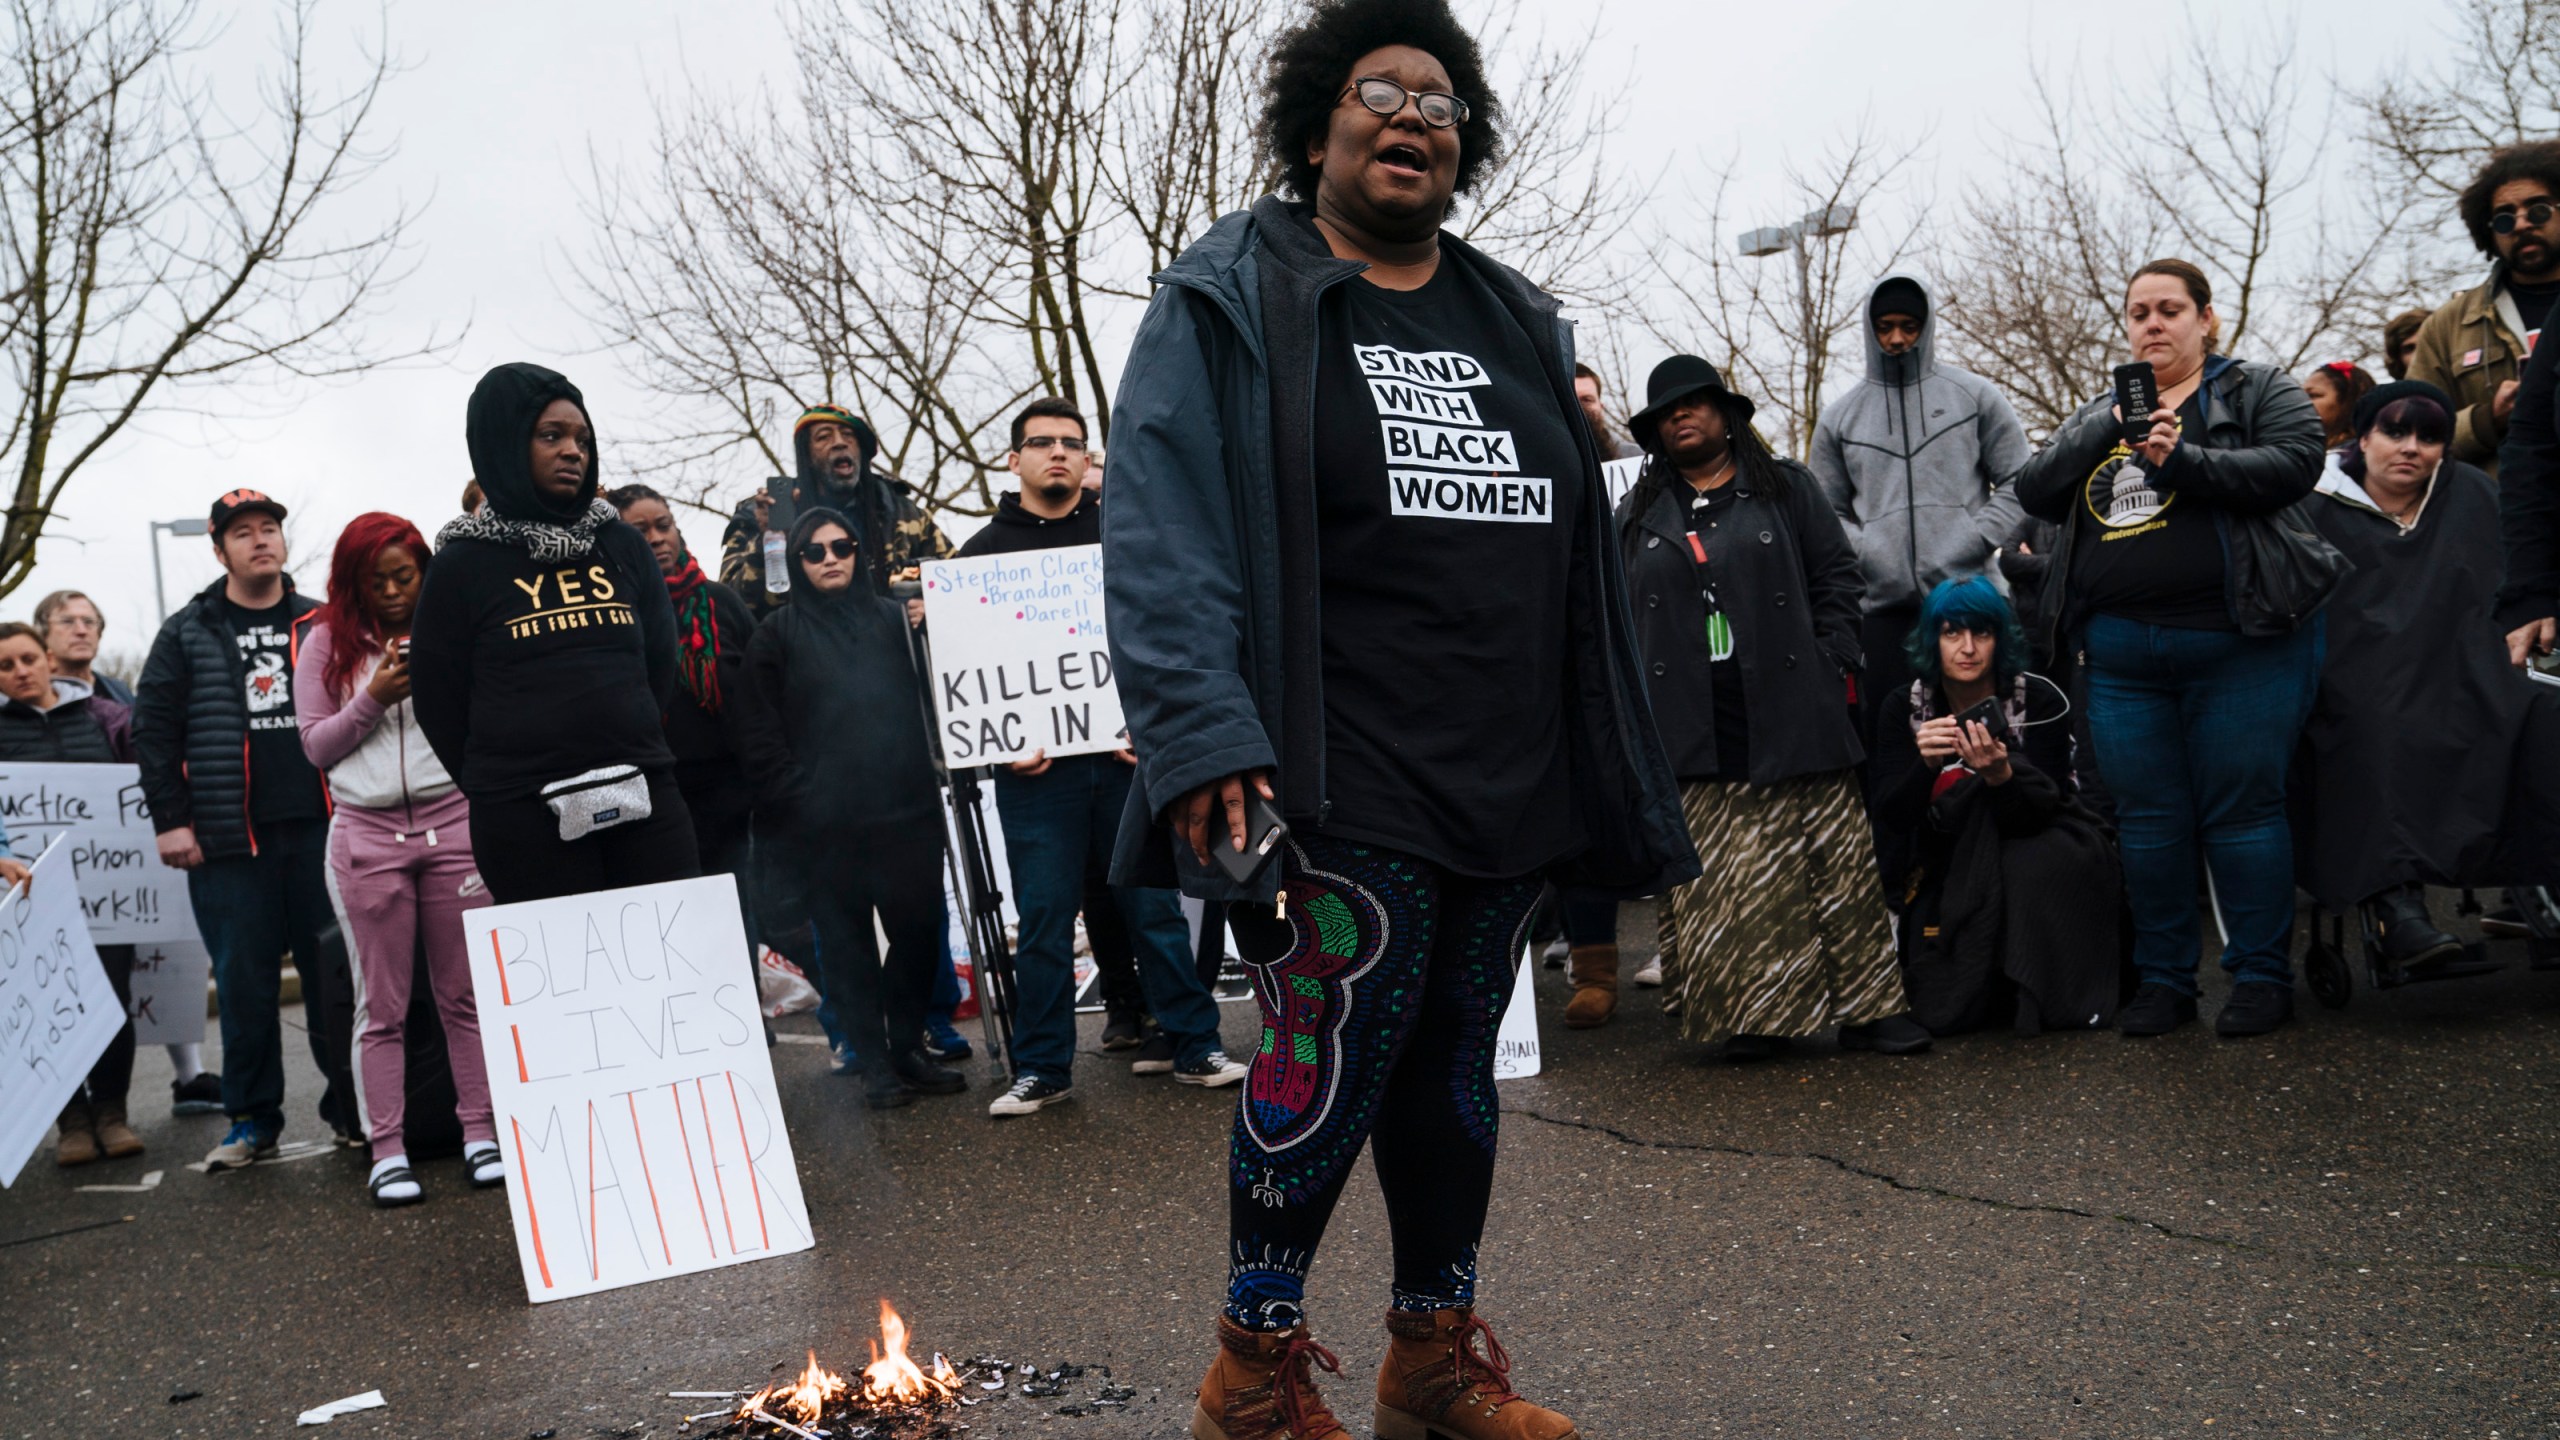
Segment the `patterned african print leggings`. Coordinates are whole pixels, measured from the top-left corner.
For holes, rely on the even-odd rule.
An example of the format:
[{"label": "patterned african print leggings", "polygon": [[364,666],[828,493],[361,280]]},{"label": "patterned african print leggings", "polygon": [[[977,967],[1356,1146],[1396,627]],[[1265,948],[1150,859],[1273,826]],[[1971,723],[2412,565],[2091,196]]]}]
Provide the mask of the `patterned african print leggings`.
[{"label": "patterned african print leggings", "polygon": [[1231,1139],[1231,1267],[1227,1314],[1244,1326],[1275,1331],[1300,1322],[1306,1273],[1361,1145],[1369,1144],[1388,1212],[1394,1252],[1393,1307],[1423,1310],[1472,1305],[1475,1258],[1491,1195],[1498,1120],[1493,1074],[1497,1032],[1542,883],[1535,878],[1477,881],[1384,847],[1323,837],[1300,837],[1284,856],[1283,887],[1291,936],[1287,952],[1269,963],[1250,963],[1263,1023]]}]

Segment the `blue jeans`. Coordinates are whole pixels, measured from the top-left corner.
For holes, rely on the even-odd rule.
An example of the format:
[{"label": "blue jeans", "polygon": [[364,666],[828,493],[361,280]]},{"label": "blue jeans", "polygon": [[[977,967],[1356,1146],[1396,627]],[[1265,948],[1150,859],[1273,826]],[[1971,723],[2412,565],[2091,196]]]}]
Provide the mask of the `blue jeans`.
[{"label": "blue jeans", "polygon": [[2123,867],[2135,930],[2134,960],[2142,980],[2194,995],[2200,936],[2195,889],[2200,848],[2226,933],[2221,963],[2237,983],[2291,984],[2294,871],[2285,797],[2289,766],[2316,692],[2326,633],[2320,619],[2285,637],[2249,638],[2230,632],[2167,627],[2099,614],[2084,631],[2089,719],[2101,772],[2115,799]]},{"label": "blue jeans", "polygon": [[219,1004],[224,1109],[233,1120],[251,1120],[267,1136],[282,1133],[285,1085],[280,990],[283,957],[292,952],[302,982],[307,1040],[324,1080],[320,1114],[336,1129],[358,1130],[350,1058],[353,1035],[352,992],[343,949],[326,934],[336,926],[324,875],[328,821],[315,819],[263,826],[259,854],[211,859],[187,873],[191,908],[210,956]]},{"label": "blue jeans", "polygon": [[[1063,1084],[1069,1082],[1075,1045],[1073,935],[1090,851],[1112,849],[1133,771],[1110,754],[1062,758],[1041,776],[1021,776],[998,770],[995,786],[1015,902],[1020,917],[1015,965],[1015,1060],[1017,1072]],[[1178,1061],[1191,1065],[1220,1047],[1217,1005],[1194,969],[1189,931],[1175,891],[1115,886],[1111,888],[1135,951],[1137,972],[1147,1005],[1175,1045]]]}]

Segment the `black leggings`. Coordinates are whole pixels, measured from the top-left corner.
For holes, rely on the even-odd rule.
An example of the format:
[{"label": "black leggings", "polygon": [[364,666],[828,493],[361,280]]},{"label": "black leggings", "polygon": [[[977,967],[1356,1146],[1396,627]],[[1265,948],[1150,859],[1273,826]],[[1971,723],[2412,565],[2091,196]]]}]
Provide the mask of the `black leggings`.
[{"label": "black leggings", "polygon": [[[929,822],[906,832],[811,836],[801,849],[808,860],[809,898],[818,951],[818,979],[843,1034],[865,1065],[920,1047],[947,921],[942,884],[942,853],[939,830]],[[875,908],[889,944],[884,963],[872,921]]]},{"label": "black leggings", "polygon": [[1353,1163],[1368,1144],[1386,1204],[1394,1250],[1393,1308],[1431,1310],[1472,1305],[1476,1257],[1491,1194],[1499,1119],[1493,1077],[1497,1033],[1542,884],[1536,877],[1477,881],[1383,847],[1312,836],[1291,841],[1283,864],[1290,944],[1276,960],[1247,958],[1264,1021],[1231,1139],[1231,1269],[1227,1314],[1250,1329],[1281,1330],[1301,1321],[1305,1276]]},{"label": "black leggings", "polygon": [[646,775],[652,811],[650,817],[593,832],[573,842],[559,837],[559,819],[539,796],[505,799],[471,798],[470,837],[481,877],[496,902],[512,903],[697,877],[701,872],[691,819],[677,786],[665,771]]}]

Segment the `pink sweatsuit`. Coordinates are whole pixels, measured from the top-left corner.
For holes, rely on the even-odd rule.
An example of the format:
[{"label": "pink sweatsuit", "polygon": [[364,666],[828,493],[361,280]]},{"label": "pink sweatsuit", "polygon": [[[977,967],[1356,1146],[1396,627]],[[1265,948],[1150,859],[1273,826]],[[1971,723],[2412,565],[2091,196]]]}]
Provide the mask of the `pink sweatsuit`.
[{"label": "pink sweatsuit", "polygon": [[334,806],[328,853],[328,888],[349,948],[357,989],[360,1096],[376,1157],[404,1153],[405,1035],[418,937],[423,926],[429,980],[445,1034],[466,1145],[496,1137],[465,942],[464,913],[491,902],[471,851],[467,801],[425,740],[406,699],[386,708],[366,691],[380,657],[359,666],[346,700],[331,693],[322,678],[333,646],[328,626],[315,620],[302,645],[293,690],[306,755],[327,774]]}]

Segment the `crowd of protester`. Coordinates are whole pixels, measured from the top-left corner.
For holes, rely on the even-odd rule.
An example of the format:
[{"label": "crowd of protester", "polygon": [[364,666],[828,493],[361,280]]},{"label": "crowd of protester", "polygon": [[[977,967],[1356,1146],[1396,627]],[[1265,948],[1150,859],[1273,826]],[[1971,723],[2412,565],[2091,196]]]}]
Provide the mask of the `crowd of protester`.
[{"label": "crowd of protester", "polygon": [[[462,934],[474,907],[718,873],[738,885],[749,956],[770,949],[813,980],[836,1066],[878,1110],[966,1092],[940,775],[914,572],[922,561],[1102,544],[1127,735],[1116,753],[1024,756],[992,772],[1014,910],[1010,1075],[989,1114],[1026,1116],[1074,1095],[1080,932],[1099,971],[1103,1047],[1181,1085],[1246,1087],[1233,1148],[1235,1274],[1203,1411],[1235,1419],[1304,1368],[1302,1278],[1355,1157],[1372,1142],[1398,1236],[1398,1344],[1467,1352],[1474,1248],[1491,1182],[1490,1049],[1524,939],[1551,923],[1570,968],[1569,1027],[1606,1025],[1618,1009],[1620,902],[1653,901],[1659,955],[1644,972],[1683,1039],[1750,1062],[1835,1031],[1840,1048],[1906,1056],[1978,1027],[2163,1035],[2197,1019],[2206,914],[2231,981],[2214,1029],[2263,1036],[2294,1016],[2298,898],[2357,921],[2377,984],[2458,978],[2498,967],[2438,923],[2427,887],[2506,891],[2481,928],[2560,955],[2560,687],[2542,681],[2560,611],[2560,362],[2535,343],[2560,289],[2560,141],[2496,151],[2457,202],[2489,277],[2379,335],[2388,382],[2343,359],[2298,377],[2221,351],[2211,275],[2168,257],[2123,276],[2124,357],[2157,399],[2133,415],[2112,388],[2036,439],[1994,385],[1939,358],[1930,288],[1891,274],[1867,297],[1864,376],[1824,410],[1803,463],[1770,451],[1747,396],[1701,356],[1665,359],[1636,408],[1614,406],[1536,287],[1437,226],[1488,154],[1475,45],[1442,10],[1331,0],[1274,59],[1270,130],[1285,192],[1221,223],[1165,272],[1122,379],[1111,503],[1078,406],[1041,398],[1013,417],[995,514],[956,549],[857,414],[821,403],[793,426],[794,472],[738,506],[708,573],[655,489],[602,486],[595,422],[567,377],[528,362],[490,369],[469,398],[465,510],[435,530],[375,511],[337,535],[322,597],[295,589],[280,503],[245,488],[214,499],[207,526],[223,576],[166,618],[133,685],[95,668],[105,622],[87,595],[60,590],[0,631],[0,760],[137,766],[163,860],[185,873],[218,988],[222,1072],[173,1045],[173,1106],[229,1116],[213,1169],[275,1156],[285,1124],[283,966],[291,960],[335,1141],[369,1151],[368,1194],[386,1208],[425,1196],[412,1156],[451,1139],[474,1186],[505,1184]],[[135,1155],[128,1027],[60,1118],[61,1164]],[[1226,1055],[1213,986],[1231,933],[1264,1012],[1251,1065]],[[1446,442],[1497,483],[1436,486],[1408,420],[1426,400]],[[1277,865],[1228,867],[1266,813],[1288,826]],[[411,1071],[423,1055],[451,1081],[422,1108]],[[100,950],[123,996],[133,947]]]}]

